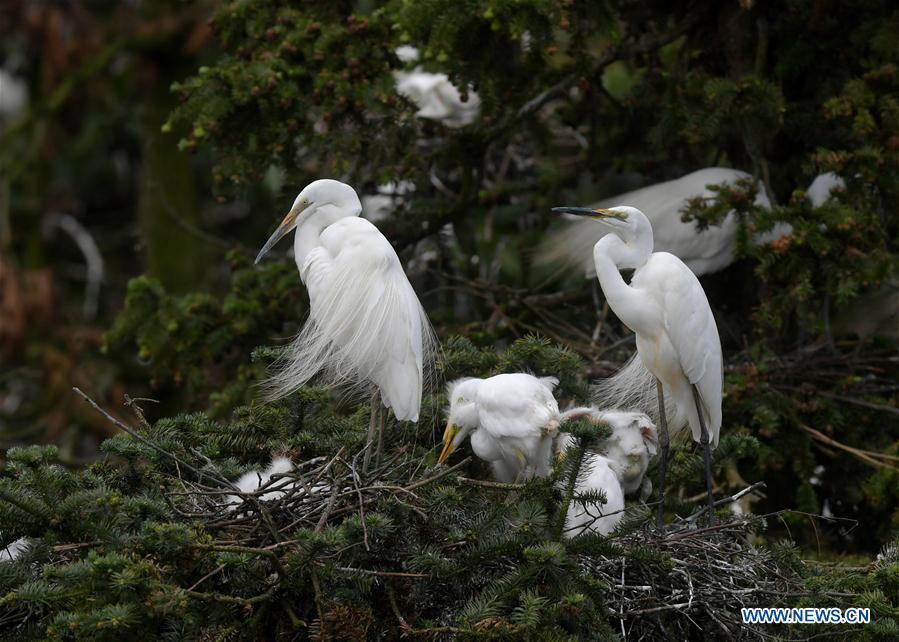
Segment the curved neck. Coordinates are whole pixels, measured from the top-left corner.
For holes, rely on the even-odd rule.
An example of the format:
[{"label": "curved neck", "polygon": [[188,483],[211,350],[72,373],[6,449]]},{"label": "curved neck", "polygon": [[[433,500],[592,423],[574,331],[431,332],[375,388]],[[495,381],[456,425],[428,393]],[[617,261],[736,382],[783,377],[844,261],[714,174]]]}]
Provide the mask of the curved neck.
[{"label": "curved neck", "polygon": [[649,301],[645,295],[628,284],[621,275],[620,269],[636,269],[645,264],[652,252],[652,239],[649,237],[649,245],[637,239],[633,244],[626,243],[615,234],[608,234],[597,242],[594,248],[594,260],[597,276],[608,304],[618,317],[634,332],[642,331]]},{"label": "curved neck", "polygon": [[294,256],[296,264],[300,272],[301,279],[305,284],[304,267],[306,258],[311,251],[322,244],[320,236],[324,229],[343,218],[357,216],[361,213],[361,206],[355,211],[332,205],[324,205],[315,208],[312,212],[301,219],[296,228],[294,240]]}]

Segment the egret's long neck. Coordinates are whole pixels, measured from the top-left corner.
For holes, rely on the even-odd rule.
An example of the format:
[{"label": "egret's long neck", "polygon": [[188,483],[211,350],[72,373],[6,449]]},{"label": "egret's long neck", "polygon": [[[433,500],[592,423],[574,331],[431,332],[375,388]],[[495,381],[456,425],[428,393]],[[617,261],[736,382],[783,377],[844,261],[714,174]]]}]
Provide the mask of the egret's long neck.
[{"label": "egret's long neck", "polygon": [[304,217],[297,226],[294,239],[294,255],[296,264],[300,272],[301,279],[305,282],[303,266],[308,255],[312,250],[321,245],[321,234],[326,228],[342,218],[350,216],[358,216],[361,208],[357,211],[346,209],[331,205],[326,205],[317,208],[309,215]]},{"label": "egret's long neck", "polygon": [[626,283],[619,269],[639,269],[648,259],[652,252],[652,240],[650,235],[647,245],[645,239],[636,239],[630,243],[626,243],[614,233],[607,235],[598,241],[594,247],[594,260],[597,276],[608,304],[618,317],[633,331],[639,332],[644,325],[645,314],[650,304],[645,294]]}]

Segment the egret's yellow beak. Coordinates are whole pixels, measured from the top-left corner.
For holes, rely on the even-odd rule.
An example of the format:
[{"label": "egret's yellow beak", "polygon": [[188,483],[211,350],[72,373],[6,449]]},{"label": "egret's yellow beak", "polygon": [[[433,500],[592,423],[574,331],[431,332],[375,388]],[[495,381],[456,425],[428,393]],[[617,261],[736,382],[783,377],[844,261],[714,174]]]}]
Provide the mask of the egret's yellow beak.
[{"label": "egret's yellow beak", "polygon": [[258,254],[254,262],[257,265],[263,256],[282,238],[296,226],[298,215],[297,211],[291,210],[284,218],[279,226],[270,237]]},{"label": "egret's yellow beak", "polygon": [[620,212],[613,209],[605,209],[601,208],[595,209],[580,207],[556,207],[551,210],[557,213],[581,216],[598,219],[610,218],[623,220],[627,217]]},{"label": "egret's yellow beak", "polygon": [[455,449],[454,440],[459,431],[458,427],[450,422],[448,422],[446,426],[443,438],[443,448],[438,460],[438,465],[443,464],[450,455]]}]

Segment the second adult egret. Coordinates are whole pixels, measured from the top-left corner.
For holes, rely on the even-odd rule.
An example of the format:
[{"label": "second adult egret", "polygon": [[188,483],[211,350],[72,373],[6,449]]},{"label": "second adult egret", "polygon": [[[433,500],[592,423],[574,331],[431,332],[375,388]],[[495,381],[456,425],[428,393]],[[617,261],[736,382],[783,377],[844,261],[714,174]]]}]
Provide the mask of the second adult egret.
[{"label": "second adult egret", "polygon": [[286,216],[256,257],[256,263],[284,236],[295,229],[294,256],[301,280],[308,290],[310,305],[308,320],[284,356],[275,365],[275,371],[268,384],[270,398],[282,397],[298,389],[320,371],[329,383],[357,386],[370,382],[377,388],[372,396],[372,413],[365,458],[366,467],[370,458],[376,425],[375,417],[380,401],[401,420],[418,421],[422,391],[436,348],[433,330],[391,244],[372,223],[360,217],[361,203],[353,187],[335,180],[321,179],[311,183],[300,192]]},{"label": "second adult egret", "polygon": [[[553,211],[590,217],[611,231],[594,245],[593,254],[596,273],[609,307],[636,335],[637,356],[605,385],[604,404],[627,408],[636,400],[644,411],[651,397],[646,384],[655,379],[659,418],[661,455],[659,469],[660,501],[657,522],[660,529],[662,523],[669,437],[669,418],[675,431],[689,424],[694,440],[702,445],[710,515],[713,520],[710,450],[717,446],[720,433],[723,367],[721,347],[715,320],[703,289],[694,273],[678,258],[666,252],[653,252],[653,230],[647,217],[635,207],[619,206],[607,209],[560,207]],[[630,285],[621,276],[620,269],[635,269]],[[666,396],[671,412],[670,418],[665,412]]]},{"label": "second adult egret", "polygon": [[557,379],[550,377],[539,378],[525,373],[499,374],[486,379],[467,378],[450,383],[447,388],[450,404],[447,423],[443,438],[443,449],[437,462],[441,465],[469,434],[472,448],[476,455],[491,464],[497,481],[508,482],[535,477],[547,477],[551,472],[552,443],[559,426],[560,412],[552,391],[558,383]]}]

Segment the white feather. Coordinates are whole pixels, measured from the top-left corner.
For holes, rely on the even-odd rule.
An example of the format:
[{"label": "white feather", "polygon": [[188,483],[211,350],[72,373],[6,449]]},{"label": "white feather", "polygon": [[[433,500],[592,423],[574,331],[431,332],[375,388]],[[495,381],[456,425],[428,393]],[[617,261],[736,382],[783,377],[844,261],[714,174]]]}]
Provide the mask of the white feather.
[{"label": "white feather", "polygon": [[[562,414],[564,430],[564,421],[581,418],[611,426],[613,433],[596,447],[605,451],[603,455],[593,451],[586,452],[580,474],[575,486],[575,495],[582,495],[589,491],[603,491],[607,502],[571,502],[566,516],[565,537],[570,538],[585,532],[594,532],[606,535],[613,531],[624,516],[624,494],[638,490],[641,486],[651,458],[655,454],[657,445],[655,428],[647,415],[639,412],[613,410],[601,411],[594,407],[573,408]],[[561,432],[557,449],[562,453],[574,445],[574,438]]]},{"label": "white feather", "polygon": [[[481,101],[476,92],[469,89],[467,99],[463,101],[459,90],[444,73],[432,73],[423,70],[419,65],[410,71],[393,71],[397,93],[409,99],[418,106],[417,117],[436,120],[448,127],[454,128],[463,127],[472,123],[479,117]],[[402,61],[409,63],[419,60],[418,51],[413,47],[399,47],[396,52]]]},{"label": "white feather", "polygon": [[[296,202],[312,201],[314,209],[297,227],[294,252],[301,279],[307,287],[310,301],[310,312],[308,320],[285,354],[274,366],[274,373],[267,383],[269,398],[277,398],[293,392],[321,372],[324,383],[358,389],[370,381],[380,389],[382,401],[401,420],[418,421],[422,392],[429,380],[437,344],[432,328],[391,244],[371,222],[358,217],[362,205],[350,187],[335,181],[316,181],[299,195]],[[334,190],[344,200],[335,204]],[[326,190],[309,190],[324,183]]]},{"label": "white feather", "polygon": [[22,537],[12,542],[4,547],[0,547],[0,563],[12,561],[16,560],[27,548],[29,544],[28,538]]},{"label": "white feather", "polygon": [[491,464],[497,481],[512,482],[533,477],[546,477],[550,474],[553,439],[559,425],[560,413],[551,389],[558,383],[554,377],[538,378],[525,372],[498,375],[485,379],[464,379],[453,382],[448,386],[450,405],[448,415],[449,423],[462,429],[455,437],[453,447],[457,446],[470,433],[472,449],[477,456]]},{"label": "white feather", "polygon": [[[682,222],[680,212],[693,197],[713,198],[714,194],[707,185],[733,184],[742,179],[751,179],[751,174],[735,169],[713,167],[698,170],[674,180],[651,185],[629,192],[609,197],[592,204],[591,208],[606,208],[625,203],[643,211],[651,222],[657,251],[667,251],[679,257],[698,276],[723,269],[733,261],[739,224],[735,213],[728,214],[721,224],[700,231],[694,222]],[[539,264],[559,266],[567,272],[581,271],[589,278],[595,278],[592,250],[597,241],[608,233],[606,229],[580,217],[569,217],[570,222],[560,230],[551,234],[538,248],[536,259]],[[767,209],[771,206],[762,189],[756,195],[756,203]]]}]

